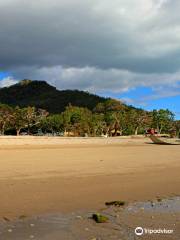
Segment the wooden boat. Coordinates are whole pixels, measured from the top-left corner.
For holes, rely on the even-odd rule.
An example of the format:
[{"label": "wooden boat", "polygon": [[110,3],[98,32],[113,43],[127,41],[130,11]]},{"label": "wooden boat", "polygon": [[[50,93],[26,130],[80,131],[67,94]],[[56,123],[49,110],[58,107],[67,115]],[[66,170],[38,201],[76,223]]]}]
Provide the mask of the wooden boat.
[{"label": "wooden boat", "polygon": [[151,135],[149,136],[153,143],[157,144],[166,145],[180,145],[180,139],[175,138],[171,138],[167,139],[169,138],[164,138],[153,135]]}]

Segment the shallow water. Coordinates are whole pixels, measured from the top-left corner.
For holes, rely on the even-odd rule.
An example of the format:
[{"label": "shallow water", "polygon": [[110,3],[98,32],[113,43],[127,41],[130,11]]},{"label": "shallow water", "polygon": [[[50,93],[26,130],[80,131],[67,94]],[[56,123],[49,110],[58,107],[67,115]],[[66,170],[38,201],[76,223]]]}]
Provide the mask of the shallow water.
[{"label": "shallow water", "polygon": [[141,209],[145,209],[143,210],[147,212],[162,213],[180,213],[180,197],[173,197],[175,198],[165,199],[158,199],[154,201],[140,202],[134,203],[136,204],[131,205],[125,209],[125,212],[132,211],[135,213],[139,211]]},{"label": "shallow water", "polygon": [[173,229],[174,233],[170,236],[160,235],[152,236],[145,235],[140,238],[143,239],[163,239],[180,240],[180,197],[174,197],[176,198],[153,201],[132,203],[124,207],[111,207],[105,208],[99,212],[104,215],[108,216],[109,220],[108,223],[98,224],[93,221],[90,217],[95,211],[87,212],[83,211],[67,214],[58,214],[38,216],[30,218],[25,218],[14,221],[2,221],[0,224],[0,239],[5,240],[25,240],[29,239],[40,240],[103,240],[124,240],[131,240],[138,239],[133,230],[138,226],[155,228],[162,228]]}]

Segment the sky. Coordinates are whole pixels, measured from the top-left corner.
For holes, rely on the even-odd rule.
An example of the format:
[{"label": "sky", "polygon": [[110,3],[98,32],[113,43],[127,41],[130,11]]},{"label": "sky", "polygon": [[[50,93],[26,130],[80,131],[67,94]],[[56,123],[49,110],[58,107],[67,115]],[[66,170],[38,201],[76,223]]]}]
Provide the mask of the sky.
[{"label": "sky", "polygon": [[176,114],[176,118],[180,120],[180,13],[180,0],[174,0],[80,0],[33,0],[29,1],[23,0],[0,0],[0,87],[12,85],[22,79],[44,80],[60,89],[79,89],[102,95],[120,99],[126,103],[149,110],[163,108],[168,108]]}]

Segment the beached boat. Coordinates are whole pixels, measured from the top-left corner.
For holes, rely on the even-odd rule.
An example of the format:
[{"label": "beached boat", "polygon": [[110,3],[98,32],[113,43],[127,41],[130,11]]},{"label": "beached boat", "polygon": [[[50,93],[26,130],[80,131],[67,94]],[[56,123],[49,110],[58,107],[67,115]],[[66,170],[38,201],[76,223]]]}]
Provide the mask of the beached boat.
[{"label": "beached boat", "polygon": [[166,145],[180,145],[180,139],[174,138],[166,138],[160,137],[153,135],[151,135],[149,136],[153,143],[157,144]]}]

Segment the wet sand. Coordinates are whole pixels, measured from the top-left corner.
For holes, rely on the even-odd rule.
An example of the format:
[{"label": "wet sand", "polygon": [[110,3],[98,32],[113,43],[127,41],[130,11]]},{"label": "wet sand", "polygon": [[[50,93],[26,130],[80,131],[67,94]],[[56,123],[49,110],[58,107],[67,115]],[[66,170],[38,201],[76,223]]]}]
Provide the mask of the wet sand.
[{"label": "wet sand", "polygon": [[[34,138],[21,137],[20,140],[13,138],[0,139],[1,146],[0,153],[0,187],[1,191],[0,204],[0,219],[7,218],[11,220],[23,216],[29,216],[51,213],[65,213],[82,210],[99,209],[104,207],[104,202],[115,200],[125,200],[126,202],[143,201],[156,198],[158,196],[162,198],[172,196],[180,195],[180,146],[162,146],[150,144],[149,140],[144,138],[136,139],[84,139],[73,139],[72,144],[70,139],[64,139],[62,143],[60,138],[49,138],[46,145],[43,138]],[[69,144],[65,144],[67,140]]]},{"label": "wet sand", "polygon": [[[95,210],[89,211],[78,211],[66,214],[59,213],[55,214],[36,216],[29,218],[24,217],[15,221],[8,221],[7,219],[0,223],[0,239],[7,240],[23,240],[27,239],[44,240],[101,240],[133,240],[137,239],[150,240],[179,240],[180,236],[180,197],[175,197],[170,199],[157,199],[153,201],[141,202],[136,202],[132,204],[127,204],[122,207],[116,207],[112,206],[101,209],[99,213],[108,218],[108,221],[104,223],[96,223],[92,218],[92,214],[96,212]],[[138,237],[135,233],[135,229],[138,227],[143,228],[143,234]]]}]

